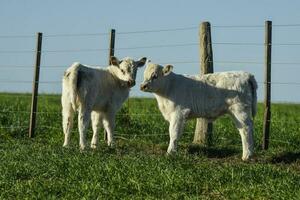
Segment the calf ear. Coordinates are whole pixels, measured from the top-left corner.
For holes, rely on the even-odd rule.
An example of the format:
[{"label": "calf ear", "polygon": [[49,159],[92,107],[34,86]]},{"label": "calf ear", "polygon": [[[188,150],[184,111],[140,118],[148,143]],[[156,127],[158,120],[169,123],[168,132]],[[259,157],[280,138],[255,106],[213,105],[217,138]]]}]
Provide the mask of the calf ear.
[{"label": "calf ear", "polygon": [[144,66],[147,60],[147,59],[148,58],[144,57],[142,58],[138,61],[137,62],[137,67],[141,67]]},{"label": "calf ear", "polygon": [[167,65],[163,68],[162,72],[163,70],[163,75],[165,76],[171,73],[173,69],[173,66],[171,65]]},{"label": "calf ear", "polygon": [[64,76],[66,77],[70,77],[69,76],[71,72],[64,72]]},{"label": "calf ear", "polygon": [[119,66],[120,62],[117,57],[113,56],[111,56],[110,63],[112,65],[120,67]]}]

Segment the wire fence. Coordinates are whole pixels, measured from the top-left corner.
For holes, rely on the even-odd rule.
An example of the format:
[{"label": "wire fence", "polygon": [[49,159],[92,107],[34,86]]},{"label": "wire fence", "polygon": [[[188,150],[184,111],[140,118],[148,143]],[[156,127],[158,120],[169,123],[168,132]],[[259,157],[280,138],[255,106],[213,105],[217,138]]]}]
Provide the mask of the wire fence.
[{"label": "wire fence", "polygon": [[[150,33],[171,32],[183,31],[190,30],[198,30],[199,26],[191,26],[187,27],[182,27],[163,29],[156,29],[144,30],[126,31],[122,31],[117,34],[139,34]],[[97,33],[73,33],[53,34],[47,34],[43,37],[77,37],[88,36],[86,37],[94,36],[96,37],[105,35],[109,35],[109,33],[107,32],[101,32]],[[266,26],[262,25],[212,25],[213,28],[232,29],[240,28],[243,29],[249,29],[258,28],[262,29]],[[13,38],[32,38],[37,37],[34,35],[0,35],[0,38],[4,39]],[[300,24],[272,24],[272,27],[277,28],[297,27],[300,28]]]},{"label": "wire fence", "polygon": [[[148,116],[150,115],[156,117],[163,118],[163,116],[159,113],[124,113],[120,113],[115,116]],[[8,110],[2,110],[1,112],[0,110],[0,114],[14,114],[18,113],[25,114],[29,114],[32,112],[25,110],[12,110],[6,111]],[[40,115],[55,115],[60,116],[62,115],[62,111],[61,110],[59,111],[37,111],[36,113]],[[291,121],[273,120],[272,121],[272,122],[280,124],[300,124],[300,119],[299,121],[295,120]],[[27,125],[26,127],[28,127]],[[142,102],[141,103],[142,105]]]},{"label": "wire fence", "polygon": [[[174,48],[179,49],[183,49],[191,47],[198,47],[201,43],[193,41],[189,41],[191,42],[161,43],[150,45],[123,46],[114,48],[115,51],[121,51],[155,49],[160,50],[165,48],[170,49]],[[184,27],[160,29],[138,30],[130,31],[123,31],[117,32],[117,35],[139,35],[150,34],[173,33],[177,33],[187,31],[196,31],[200,28],[197,26],[187,26],[189,27]],[[45,49],[41,50],[42,55],[52,54],[79,53],[107,52],[111,49],[107,48],[81,48],[73,49]],[[43,38],[55,39],[56,38],[85,38],[109,36],[109,32],[99,32],[97,33],[77,33],[45,34]],[[266,44],[262,42],[246,42],[224,41],[219,41],[217,42],[212,42],[212,46],[227,46],[250,47],[258,47],[263,48]],[[261,25],[213,25],[212,28],[233,31],[238,29],[253,30],[264,30],[265,26]],[[255,60],[251,59],[247,60],[239,60],[214,60],[213,63],[218,65],[229,64],[245,64],[262,66],[266,63],[262,60]],[[29,65],[8,64],[0,63],[0,71],[16,69],[25,71],[34,70],[33,66]],[[14,49],[10,50],[0,50],[0,55],[6,55],[10,54],[14,55],[25,54],[33,54],[37,51],[33,49]],[[199,60],[177,60],[168,59],[157,62],[161,64],[182,64],[199,65]],[[300,82],[294,81],[274,81],[268,82],[260,80],[258,82],[259,85],[264,85],[268,83],[275,85],[300,86]],[[300,66],[300,61],[294,60],[279,60],[271,62],[272,65],[279,66],[285,65],[286,66],[296,67]],[[0,35],[0,40],[21,39],[34,39],[36,35]],[[57,70],[61,72],[70,64],[65,64],[46,65],[41,64],[41,70]],[[300,46],[300,42],[277,42],[268,45],[278,48],[285,47],[296,47]],[[25,84],[27,85],[35,83],[31,80],[16,80],[0,79],[0,84]],[[1,108],[0,115],[6,115],[19,113],[22,114],[30,114],[30,110],[9,110]],[[272,27],[277,29],[284,28],[300,28],[300,24],[273,24]],[[61,80],[51,80],[44,79],[38,82],[38,84],[51,85],[61,86]],[[5,94],[0,94],[0,98],[5,97],[19,98],[31,100],[31,95],[19,94],[15,95]],[[272,123],[287,125],[299,125],[300,121],[288,121],[272,120]],[[39,115],[54,115],[61,116],[61,110],[55,111],[41,111],[35,112]],[[118,116],[149,116],[150,114],[146,113],[129,113],[125,114],[118,114]],[[167,136],[167,134],[158,133],[150,135],[146,134],[135,135],[135,137]],[[55,127],[51,126],[39,125],[39,128],[49,128],[56,129],[61,131],[61,127]],[[151,113],[152,117],[158,117],[162,118],[161,114],[155,114]],[[14,126],[14,128],[29,128],[25,125],[21,125],[19,126]],[[11,126],[0,126],[0,129],[11,129]],[[277,142],[292,144],[290,141],[284,141],[278,140]],[[119,136],[128,136],[131,134],[124,134],[118,133]],[[94,65],[105,66],[107,65],[103,63]],[[133,88],[132,91],[140,91],[136,88]],[[141,83],[143,80],[137,80],[137,83]],[[38,96],[38,98],[43,98],[43,96]],[[225,70],[226,70],[226,67],[221,67]]]},{"label": "wire fence", "polygon": [[[122,50],[139,50],[143,49],[162,48],[178,47],[199,46],[200,44],[201,43],[192,42],[190,43],[180,43],[164,44],[160,44],[144,46],[119,47],[113,49],[117,50],[115,51]],[[96,52],[105,51],[103,52],[109,51],[109,48],[97,48],[93,49],[62,49],[50,50],[52,49],[46,50],[42,50],[41,53],[64,53],[85,52]],[[213,42],[212,45],[219,45],[240,46],[264,46],[267,44],[263,43],[257,43],[237,42]],[[16,54],[31,53],[35,53],[36,51],[32,49],[29,49],[25,50],[0,50],[0,54]],[[271,46],[300,46],[300,43],[272,43]]]}]

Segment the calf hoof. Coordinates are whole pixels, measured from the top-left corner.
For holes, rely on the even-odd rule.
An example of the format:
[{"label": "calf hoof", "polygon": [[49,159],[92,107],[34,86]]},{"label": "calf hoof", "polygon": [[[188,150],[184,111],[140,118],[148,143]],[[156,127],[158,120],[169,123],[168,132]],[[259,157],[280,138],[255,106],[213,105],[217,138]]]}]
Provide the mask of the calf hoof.
[{"label": "calf hoof", "polygon": [[114,148],[115,144],[114,141],[110,141],[106,144],[108,144],[108,147],[113,148]]},{"label": "calf hoof", "polygon": [[86,146],[84,145],[80,145],[80,151],[84,151],[86,148]]},{"label": "calf hoof", "polygon": [[69,144],[65,143],[63,144],[63,148],[68,148],[69,146]]},{"label": "calf hoof", "polygon": [[252,153],[248,153],[248,154],[242,156],[242,160],[244,161],[248,161],[251,157],[252,158],[253,153],[252,155]]},{"label": "calf hoof", "polygon": [[169,156],[175,155],[177,152],[176,150],[167,150],[166,154]]},{"label": "calf hoof", "polygon": [[242,157],[243,162],[244,161],[248,161],[249,159],[249,157]]},{"label": "calf hoof", "polygon": [[95,144],[91,144],[91,148],[93,149],[97,149],[97,145]]},{"label": "calf hoof", "polygon": [[171,151],[173,152],[166,152],[165,156],[166,156],[167,159],[172,159],[170,160],[175,159],[179,156],[178,155],[176,151],[175,151]]}]

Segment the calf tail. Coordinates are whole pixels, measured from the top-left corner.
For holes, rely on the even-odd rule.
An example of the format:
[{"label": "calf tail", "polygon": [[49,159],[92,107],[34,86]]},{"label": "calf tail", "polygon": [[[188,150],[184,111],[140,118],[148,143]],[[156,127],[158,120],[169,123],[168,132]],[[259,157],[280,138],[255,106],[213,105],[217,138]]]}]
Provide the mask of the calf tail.
[{"label": "calf tail", "polygon": [[254,76],[252,75],[250,75],[249,79],[249,83],[251,87],[252,97],[252,116],[253,118],[256,114],[257,110],[257,87],[258,89],[257,83]]},{"label": "calf tail", "polygon": [[79,63],[75,63],[69,68],[68,68],[64,75],[63,82],[63,90],[66,90],[62,92],[67,92],[69,95],[69,99],[71,103],[73,110],[75,111],[77,106],[75,105],[77,104],[76,102],[78,94],[77,88],[78,74],[79,69],[80,65]]}]

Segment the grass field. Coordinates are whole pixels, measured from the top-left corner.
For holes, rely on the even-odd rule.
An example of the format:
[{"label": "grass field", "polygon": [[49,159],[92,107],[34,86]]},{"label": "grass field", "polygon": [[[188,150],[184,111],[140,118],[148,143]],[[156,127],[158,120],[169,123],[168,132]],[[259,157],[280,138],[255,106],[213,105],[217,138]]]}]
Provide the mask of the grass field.
[{"label": "grass field", "polygon": [[[272,120],[270,146],[268,151],[261,150],[262,127],[262,120],[263,114],[262,105],[258,105],[258,113],[255,119],[255,158],[248,162],[242,162],[241,157],[241,143],[239,135],[229,117],[224,117],[214,122],[213,144],[209,147],[201,147],[192,144],[195,121],[188,121],[179,143],[179,153],[174,156],[165,156],[168,143],[168,125],[159,113],[155,99],[131,99],[124,105],[117,118],[116,137],[116,147],[112,149],[108,148],[102,139],[98,150],[89,149],[84,152],[79,151],[77,128],[74,128],[71,147],[67,149],[62,148],[63,136],[61,125],[60,102],[60,97],[55,95],[39,95],[36,136],[32,139],[27,138],[28,131],[30,104],[30,95],[8,94],[1,93],[0,101],[0,199],[133,199],[300,199],[300,105],[292,104],[272,104]],[[91,139],[91,130],[87,136]]]}]

